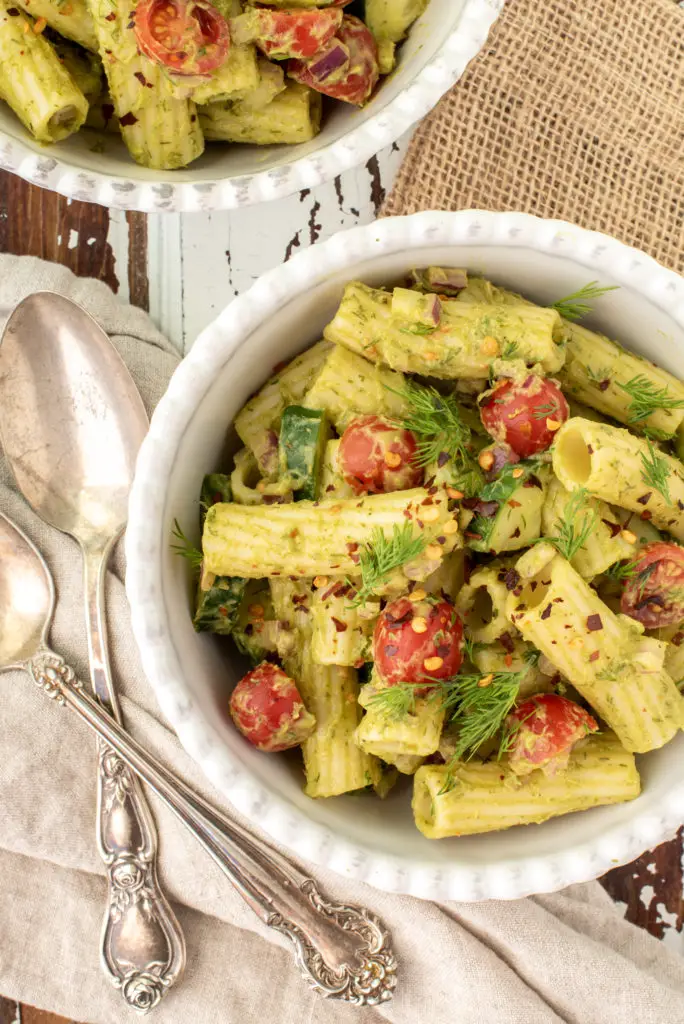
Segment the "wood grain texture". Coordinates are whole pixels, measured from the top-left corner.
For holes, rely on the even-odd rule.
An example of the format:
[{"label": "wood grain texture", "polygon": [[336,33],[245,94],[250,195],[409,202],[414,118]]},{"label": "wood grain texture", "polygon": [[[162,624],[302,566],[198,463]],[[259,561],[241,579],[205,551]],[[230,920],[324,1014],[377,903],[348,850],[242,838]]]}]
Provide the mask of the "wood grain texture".
[{"label": "wood grain texture", "polygon": [[625,918],[644,929],[662,940],[667,929],[673,927],[681,933],[684,922],[684,884],[682,862],[684,851],[683,841],[684,829],[680,829],[676,838],[644,854],[632,863],[609,872],[600,881],[613,899],[626,904]]}]

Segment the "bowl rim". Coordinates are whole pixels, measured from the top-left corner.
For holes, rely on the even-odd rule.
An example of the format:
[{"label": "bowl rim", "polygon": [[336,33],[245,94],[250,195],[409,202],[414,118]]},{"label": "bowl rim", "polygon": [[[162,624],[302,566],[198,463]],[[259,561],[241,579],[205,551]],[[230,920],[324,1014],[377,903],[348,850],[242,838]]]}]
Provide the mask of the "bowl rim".
[{"label": "bowl rim", "polygon": [[157,181],[148,181],[82,168],[70,158],[61,157],[59,148],[37,151],[27,142],[0,130],[0,167],[32,183],[76,200],[96,203],[112,208],[150,213],[228,210],[286,197],[303,189],[315,187],[368,160],[382,148],[394,142],[417,121],[428,113],[455,82],[484,45],[490,30],[503,7],[505,0],[466,0],[457,25],[411,83],[392,100],[385,103],[368,118],[338,139],[305,157],[297,158],[294,146],[292,160],[264,171],[217,179],[210,176],[194,181],[174,181],[173,172],[159,171]]},{"label": "bowl rim", "polygon": [[670,837],[684,820],[684,782],[673,786],[658,804],[603,832],[602,837],[566,846],[553,855],[533,855],[523,860],[506,859],[477,868],[388,857],[366,846],[351,843],[315,822],[250,776],[207,722],[183,682],[178,656],[166,624],[162,573],[166,492],[164,482],[170,474],[183,433],[216,376],[254,331],[290,299],[354,264],[424,246],[492,245],[528,249],[572,260],[651,301],[684,329],[684,279],[645,254],[609,236],[561,221],[541,219],[525,213],[470,210],[451,213],[429,212],[387,219],[339,233],[260,277],[249,290],[233,300],[202,333],[175,372],[152,417],[150,429],[140,451],[130,502],[126,549],[127,562],[126,587],[132,613],[133,630],[145,673],[160,705],[187,752],[234,807],[251,822],[294,853],[314,863],[383,889],[430,899],[484,900],[518,898],[593,879]]}]

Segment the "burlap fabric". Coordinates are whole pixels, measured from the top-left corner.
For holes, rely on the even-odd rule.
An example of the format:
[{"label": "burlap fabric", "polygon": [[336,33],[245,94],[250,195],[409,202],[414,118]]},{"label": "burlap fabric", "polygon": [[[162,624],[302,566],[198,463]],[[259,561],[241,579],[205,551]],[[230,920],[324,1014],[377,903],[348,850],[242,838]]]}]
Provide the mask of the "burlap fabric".
[{"label": "burlap fabric", "polygon": [[383,213],[396,215],[429,209],[462,209],[519,210],[546,217],[565,219],[610,234],[645,251],[679,272],[684,271],[684,11],[672,0],[508,0],[486,46],[440,105],[418,128]]}]

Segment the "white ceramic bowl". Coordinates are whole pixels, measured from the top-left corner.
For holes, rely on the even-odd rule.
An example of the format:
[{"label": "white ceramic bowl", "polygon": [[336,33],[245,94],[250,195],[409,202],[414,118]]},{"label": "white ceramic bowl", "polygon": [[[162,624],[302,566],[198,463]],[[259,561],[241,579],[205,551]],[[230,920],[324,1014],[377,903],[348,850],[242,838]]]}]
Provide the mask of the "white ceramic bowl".
[{"label": "white ceramic bowl", "polygon": [[412,124],[425,115],[457,80],[483,44],[505,0],[431,0],[425,13],[416,23],[401,48],[398,67],[361,111],[344,103],[330,104],[322,132],[311,142],[297,146],[262,147],[208,145],[205,154],[184,171],[149,171],[133,163],[121,141],[110,135],[98,136],[90,131],[78,133],[63,142],[46,148],[32,140],[6,105],[0,103],[0,166],[38,185],[74,198],[117,208],[154,212],[228,209],[282,197],[319,184],[364,161],[404,133]]},{"label": "white ceramic bowl", "polygon": [[437,899],[515,898],[591,879],[669,837],[684,819],[684,784],[681,770],[684,736],[639,761],[645,790],[637,801],[558,818],[541,826],[458,839],[428,841],[414,828],[408,791],[394,791],[384,803],[358,795],[314,802],[301,794],[301,774],[280,757],[263,755],[247,745],[226,717],[227,694],[236,674],[214,638],[194,633],[190,620],[187,566],[170,552],[169,539],[174,518],[197,535],[197,498],[203,474],[220,466],[230,420],[278,361],[289,359],[316,339],[336,308],[345,282],[358,277],[373,285],[395,280],[411,267],[432,264],[464,266],[545,304],[592,280],[621,286],[601,299],[591,322],[672,372],[681,373],[684,356],[684,280],[641,253],[603,235],[522,214],[466,211],[458,213],[427,213],[386,220],[339,234],[260,278],[249,291],[232,302],[198,340],[173,377],[155,413],[140,455],[130,509],[127,585],[136,637],[146,672],[162,708],[188,751],[218,788],[247,817],[301,856],[381,888]]}]

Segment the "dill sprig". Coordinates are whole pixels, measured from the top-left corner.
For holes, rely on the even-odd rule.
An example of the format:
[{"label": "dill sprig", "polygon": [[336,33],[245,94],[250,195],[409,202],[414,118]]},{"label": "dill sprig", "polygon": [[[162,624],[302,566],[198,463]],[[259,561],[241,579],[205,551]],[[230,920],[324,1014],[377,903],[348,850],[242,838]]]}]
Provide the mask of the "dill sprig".
[{"label": "dill sprig", "polygon": [[632,378],[625,384],[617,383],[618,387],[631,397],[631,401],[628,410],[630,423],[640,423],[657,411],[684,408],[684,399],[676,399],[670,396],[666,386],[659,388],[644,375],[640,374]]},{"label": "dill sprig", "polygon": [[471,757],[482,744],[496,735],[515,703],[522,680],[530,669],[527,665],[523,670],[515,672],[498,672],[485,676],[481,674],[462,675],[454,679],[455,685],[443,696],[443,704],[447,710],[452,709],[451,721],[459,726],[459,734],[453,756],[453,760],[462,760],[464,756]]},{"label": "dill sprig", "polygon": [[458,464],[466,464],[469,459],[468,447],[471,440],[471,429],[463,422],[456,400],[452,395],[443,396],[435,388],[420,385],[407,381],[401,390],[388,389],[403,399],[409,407],[406,417],[399,421],[403,428],[412,432],[417,438],[417,462],[421,467],[437,460],[444,452]]},{"label": "dill sprig", "polygon": [[[388,717],[394,719],[400,719],[415,711],[416,703],[416,690],[425,689],[426,683],[400,683],[394,685],[382,687],[372,694],[368,700],[368,707],[372,707]],[[433,698],[436,697],[435,691],[431,691]]]},{"label": "dill sprig", "polygon": [[203,560],[202,551],[196,548],[189,540],[183,532],[177,519],[175,519],[172,533],[179,543],[171,544],[171,548],[175,553],[188,560],[195,570],[200,568]]},{"label": "dill sprig", "polygon": [[596,281],[592,281],[575,292],[552,303],[550,308],[556,309],[564,319],[575,322],[581,319],[592,311],[592,301],[617,288],[619,286],[602,286]]},{"label": "dill sprig", "polygon": [[560,405],[557,399],[553,399],[553,400],[541,406],[534,408],[533,417],[536,420],[552,418],[560,413]]},{"label": "dill sprig", "polygon": [[364,603],[396,571],[422,554],[427,542],[424,535],[413,537],[413,525],[408,521],[401,526],[394,524],[392,536],[387,538],[380,527],[375,528],[368,543],[359,549],[359,568],[361,576],[361,585],[350,607],[356,607]]},{"label": "dill sprig", "polygon": [[558,532],[556,536],[541,538],[552,544],[565,559],[570,561],[584,545],[597,525],[599,517],[595,510],[586,509],[582,515],[582,508],[588,496],[587,489],[581,488],[574,491],[564,508],[562,516],[558,524]]},{"label": "dill sprig", "polygon": [[648,486],[659,492],[668,504],[672,503],[669,488],[669,467],[664,457],[658,454],[650,439],[647,439],[648,454],[640,453],[642,464],[641,480]]},{"label": "dill sprig", "polygon": [[638,570],[638,560],[627,561],[619,561],[608,567],[605,571],[603,575],[610,580],[616,583],[623,583],[634,578],[637,574]]},{"label": "dill sprig", "polygon": [[501,359],[506,360],[512,360],[517,354],[519,347],[519,343],[515,341],[507,341],[505,344],[501,354]]}]

